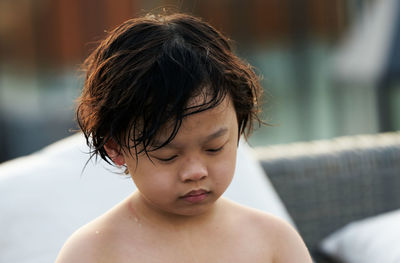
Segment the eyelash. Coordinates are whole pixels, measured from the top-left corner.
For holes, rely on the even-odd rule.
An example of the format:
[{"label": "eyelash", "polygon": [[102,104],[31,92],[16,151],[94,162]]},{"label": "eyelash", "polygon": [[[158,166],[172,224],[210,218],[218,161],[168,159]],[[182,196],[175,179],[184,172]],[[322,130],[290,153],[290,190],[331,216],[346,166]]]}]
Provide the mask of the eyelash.
[{"label": "eyelash", "polygon": [[177,157],[177,155],[174,155],[174,156],[167,158],[158,158],[156,156],[156,159],[159,159],[158,160],[163,162],[167,162],[171,161]]},{"label": "eyelash", "polygon": [[223,146],[220,147],[215,149],[209,149],[206,151],[213,153],[215,153],[220,151],[225,147]]},{"label": "eyelash", "polygon": [[[160,161],[165,162],[169,162],[173,160],[177,157],[179,156],[177,155],[173,155],[175,156],[172,156],[168,158],[160,158],[154,157]],[[221,151],[224,147],[225,146],[221,146],[221,147],[214,149],[208,149],[205,151],[212,153],[216,153]]]}]

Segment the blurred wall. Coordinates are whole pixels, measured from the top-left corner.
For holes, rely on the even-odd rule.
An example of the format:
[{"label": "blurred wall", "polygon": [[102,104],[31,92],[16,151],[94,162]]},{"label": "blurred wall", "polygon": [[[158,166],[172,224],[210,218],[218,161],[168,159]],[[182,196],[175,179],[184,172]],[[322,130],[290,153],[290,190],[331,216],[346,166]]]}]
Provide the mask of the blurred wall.
[{"label": "blurred wall", "polygon": [[263,76],[263,84],[266,88],[265,119],[276,127],[261,128],[252,138],[253,145],[262,145],[323,138],[361,132],[375,132],[375,126],[363,122],[347,130],[335,123],[335,110],[333,98],[337,95],[330,78],[330,57],[335,47],[364,7],[374,1],[362,0],[347,1],[343,0],[251,0],[247,1],[235,0],[140,1],[124,0],[1,0],[0,5],[0,132],[0,161],[30,153],[71,133],[70,129],[75,129],[73,107],[82,85],[79,69],[80,64],[107,31],[129,18],[154,11],[158,12],[164,7],[191,13],[202,17],[233,39],[236,52],[256,67],[259,74]]}]

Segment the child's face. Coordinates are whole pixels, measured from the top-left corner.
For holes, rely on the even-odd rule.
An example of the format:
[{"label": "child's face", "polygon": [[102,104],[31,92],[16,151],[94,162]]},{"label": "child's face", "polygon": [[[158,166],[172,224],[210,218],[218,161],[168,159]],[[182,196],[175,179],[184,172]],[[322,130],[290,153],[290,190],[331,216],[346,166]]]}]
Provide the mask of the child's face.
[{"label": "child's face", "polygon": [[[128,152],[122,155],[145,204],[151,208],[156,210],[179,215],[195,215],[205,212],[224,192],[230,183],[234,173],[238,140],[238,125],[235,110],[228,96],[221,104],[214,108],[188,116],[184,120],[176,136],[171,143],[160,149],[149,152],[151,160],[143,153],[138,156],[138,163]],[[162,132],[158,138],[161,142],[167,138],[169,131],[167,130]]]}]

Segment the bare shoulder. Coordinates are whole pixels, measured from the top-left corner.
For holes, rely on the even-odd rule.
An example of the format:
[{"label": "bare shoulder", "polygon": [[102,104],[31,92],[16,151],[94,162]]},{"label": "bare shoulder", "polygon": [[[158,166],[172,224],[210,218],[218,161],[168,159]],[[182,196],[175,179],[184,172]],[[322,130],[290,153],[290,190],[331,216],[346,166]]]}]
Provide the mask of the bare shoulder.
[{"label": "bare shoulder", "polygon": [[92,222],[77,230],[66,242],[62,248],[57,258],[56,263],[70,263],[74,262],[78,263],[83,262],[101,262],[99,259],[103,256],[101,253],[104,244],[103,239],[100,234],[99,230],[101,226],[97,227],[98,223]]},{"label": "bare shoulder", "polygon": [[103,215],[77,230],[76,232],[71,235],[62,248],[57,258],[56,263],[78,263],[83,262],[87,263],[94,262],[113,262],[112,258],[115,254],[115,249],[118,243],[119,242],[115,242],[121,238],[121,225],[123,228],[124,222],[124,205],[121,203]]},{"label": "bare shoulder", "polygon": [[294,227],[285,221],[271,214],[270,214],[234,203],[231,203],[232,208],[236,214],[242,215],[236,218],[241,221],[239,225],[243,226],[242,231],[246,231],[246,233],[256,233],[255,238],[259,240],[258,244],[265,247],[259,249],[264,249],[268,247],[272,254],[273,262],[279,263],[280,262],[294,262],[305,263],[312,262],[310,255],[302,239]]}]

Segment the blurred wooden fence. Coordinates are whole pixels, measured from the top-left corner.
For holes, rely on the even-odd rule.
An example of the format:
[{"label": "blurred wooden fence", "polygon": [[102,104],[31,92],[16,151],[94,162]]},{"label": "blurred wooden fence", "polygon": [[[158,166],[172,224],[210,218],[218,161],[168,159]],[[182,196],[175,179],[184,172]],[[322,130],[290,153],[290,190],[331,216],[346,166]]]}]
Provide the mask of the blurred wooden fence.
[{"label": "blurred wooden fence", "polygon": [[179,9],[202,17],[240,43],[268,43],[276,41],[292,41],[302,37],[315,37],[334,40],[343,32],[348,23],[348,15],[344,0],[249,0],[245,1],[237,0],[200,0],[172,1],[92,0],[0,0],[0,60],[7,63],[22,65],[27,68],[40,66],[49,67],[74,65],[81,62],[93,46],[91,43],[102,38],[105,30],[111,29],[122,22],[132,17],[149,11],[158,6],[175,6]]}]

